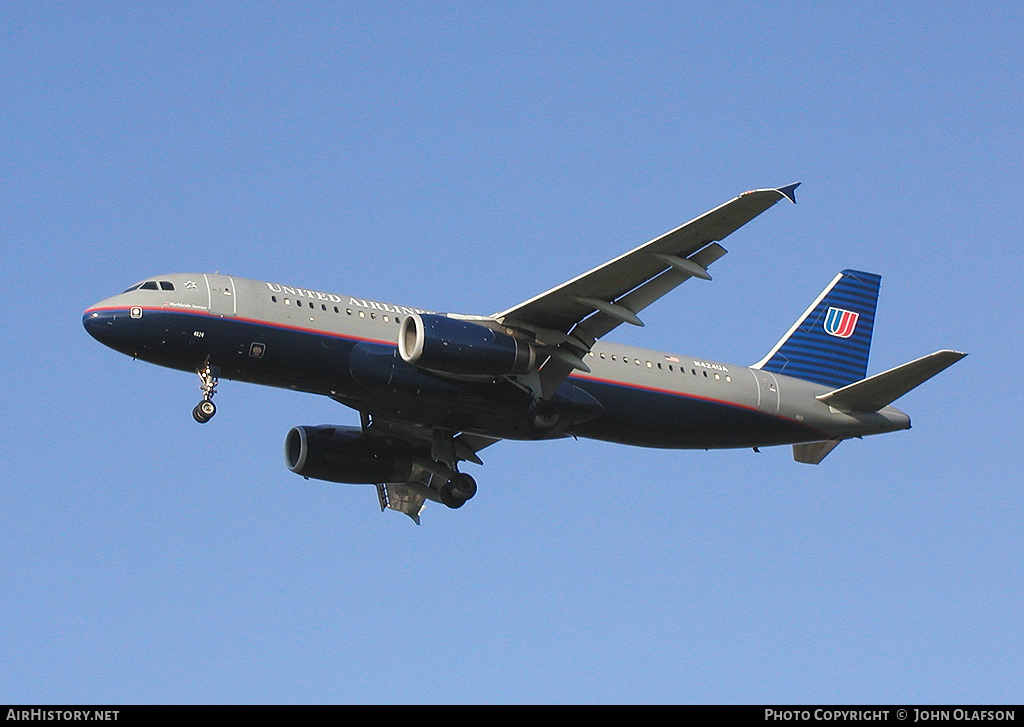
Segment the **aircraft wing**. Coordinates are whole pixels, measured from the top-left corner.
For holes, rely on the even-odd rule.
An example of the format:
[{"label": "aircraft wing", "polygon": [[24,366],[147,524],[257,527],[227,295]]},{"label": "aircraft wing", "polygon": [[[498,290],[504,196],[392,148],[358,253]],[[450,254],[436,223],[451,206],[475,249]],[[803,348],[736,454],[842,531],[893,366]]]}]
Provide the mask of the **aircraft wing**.
[{"label": "aircraft wing", "polygon": [[[690,260],[692,256],[711,244],[724,238],[784,198],[795,201],[794,191],[798,183],[777,189],[764,189],[747,192],[685,224],[598,267],[533,298],[492,316],[505,324],[524,323],[537,327],[567,332],[584,318],[601,309],[597,302],[613,303],[656,276],[675,270],[686,275],[678,282],[692,276],[707,277],[705,260]],[[725,253],[721,253],[707,256],[716,259]]]},{"label": "aircraft wing", "polygon": [[531,331],[551,357],[543,368],[548,369],[543,388],[546,394],[574,368],[587,369],[581,359],[598,339],[622,323],[643,326],[638,313],[689,278],[696,277],[711,280],[706,268],[727,252],[718,242],[784,198],[794,202],[797,183],[776,189],[762,189],[746,192],[697,218],[567,282],[491,317],[507,326]]}]

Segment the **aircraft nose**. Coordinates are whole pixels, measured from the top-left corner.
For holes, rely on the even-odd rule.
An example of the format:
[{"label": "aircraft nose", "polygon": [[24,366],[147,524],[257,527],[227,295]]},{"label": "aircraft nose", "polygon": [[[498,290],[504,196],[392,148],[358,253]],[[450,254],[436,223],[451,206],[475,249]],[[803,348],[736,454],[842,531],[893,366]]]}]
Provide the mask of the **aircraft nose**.
[{"label": "aircraft nose", "polygon": [[93,337],[102,343],[106,343],[112,336],[117,319],[117,314],[115,311],[90,308],[83,313],[83,325],[86,331]]}]

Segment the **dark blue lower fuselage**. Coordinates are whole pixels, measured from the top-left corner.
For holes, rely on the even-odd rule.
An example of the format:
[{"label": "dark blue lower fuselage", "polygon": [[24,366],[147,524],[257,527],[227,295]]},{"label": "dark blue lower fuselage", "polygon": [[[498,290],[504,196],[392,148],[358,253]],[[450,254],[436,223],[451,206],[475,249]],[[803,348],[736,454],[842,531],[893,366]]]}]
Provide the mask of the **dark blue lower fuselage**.
[{"label": "dark blue lower fuselage", "polygon": [[[502,379],[459,380],[425,372],[400,360],[395,341],[375,340],[269,322],[165,307],[136,309],[97,307],[86,312],[83,323],[90,334],[103,343],[127,355],[170,368],[193,372],[209,360],[223,378],[323,394],[371,415],[458,431],[468,431],[497,438],[530,439],[539,436],[526,424],[532,396]],[[615,379],[579,374],[564,383],[553,401],[569,423],[558,430],[560,436],[580,436],[640,446],[672,448],[718,448],[757,446],[813,440],[824,436],[804,424],[733,401]]]}]

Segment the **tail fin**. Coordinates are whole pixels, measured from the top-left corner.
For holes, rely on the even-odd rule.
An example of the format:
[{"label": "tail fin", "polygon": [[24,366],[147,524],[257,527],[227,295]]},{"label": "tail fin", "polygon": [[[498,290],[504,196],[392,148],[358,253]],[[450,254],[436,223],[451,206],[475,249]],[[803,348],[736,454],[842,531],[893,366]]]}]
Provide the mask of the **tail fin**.
[{"label": "tail fin", "polygon": [[837,388],[842,387],[865,378],[881,277],[876,274],[852,270],[845,270],[837,275],[788,332],[754,368],[774,373],[779,373]]}]

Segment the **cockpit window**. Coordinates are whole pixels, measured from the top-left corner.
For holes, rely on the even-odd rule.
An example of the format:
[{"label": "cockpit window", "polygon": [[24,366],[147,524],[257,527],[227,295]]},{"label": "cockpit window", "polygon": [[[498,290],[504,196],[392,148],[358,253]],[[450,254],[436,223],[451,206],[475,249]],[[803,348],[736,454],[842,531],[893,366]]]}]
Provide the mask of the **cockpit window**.
[{"label": "cockpit window", "polygon": [[126,293],[137,290],[148,290],[157,291],[155,290],[171,291],[175,290],[174,284],[169,281],[159,281],[159,286],[157,281],[145,281],[134,285],[122,292]]}]

